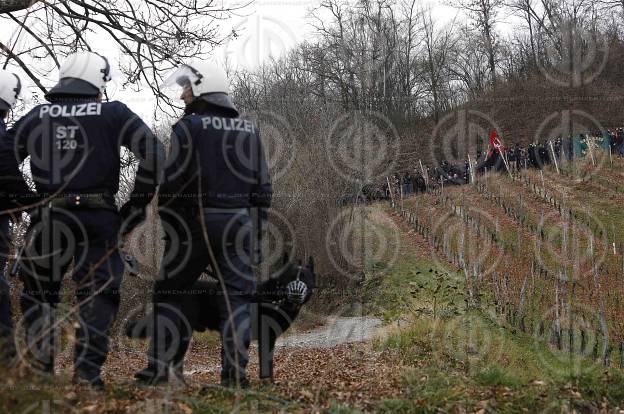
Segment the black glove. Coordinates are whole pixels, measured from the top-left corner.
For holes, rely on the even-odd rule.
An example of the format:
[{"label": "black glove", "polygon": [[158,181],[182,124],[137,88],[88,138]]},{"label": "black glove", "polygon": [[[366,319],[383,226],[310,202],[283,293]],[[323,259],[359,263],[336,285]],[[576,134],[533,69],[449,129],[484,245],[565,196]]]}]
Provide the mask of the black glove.
[{"label": "black glove", "polygon": [[146,219],[146,211],[145,206],[139,205],[132,203],[128,202],[122,206],[120,210],[120,214],[122,219],[122,223],[121,230],[122,236],[126,236],[130,233]]}]

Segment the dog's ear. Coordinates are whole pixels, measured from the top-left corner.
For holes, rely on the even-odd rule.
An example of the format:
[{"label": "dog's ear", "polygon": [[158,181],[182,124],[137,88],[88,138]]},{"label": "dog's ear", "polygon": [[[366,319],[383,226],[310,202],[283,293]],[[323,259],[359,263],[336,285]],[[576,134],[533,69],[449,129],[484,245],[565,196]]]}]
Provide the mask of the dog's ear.
[{"label": "dog's ear", "polygon": [[313,273],[314,273],[314,260],[312,256],[311,255],[308,259],[307,266],[308,269]]}]

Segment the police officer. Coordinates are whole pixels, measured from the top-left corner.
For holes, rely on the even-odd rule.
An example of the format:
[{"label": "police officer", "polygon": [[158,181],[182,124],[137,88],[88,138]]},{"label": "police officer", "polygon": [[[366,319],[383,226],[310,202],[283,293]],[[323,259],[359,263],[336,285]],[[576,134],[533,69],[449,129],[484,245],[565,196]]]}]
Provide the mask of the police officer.
[{"label": "police officer", "polygon": [[[124,267],[118,248],[118,233],[125,235],[143,220],[146,206],[155,193],[164,157],[163,147],[143,121],[121,102],[101,102],[106,84],[110,79],[110,67],[106,57],[90,52],[78,52],[67,57],[60,68],[60,80],[45,96],[49,103],[38,105],[18,121],[8,133],[9,147],[0,152],[0,165],[4,165],[12,155],[13,168],[30,155],[30,168],[41,203],[31,214],[31,223],[27,233],[28,244],[21,258],[23,288],[21,303],[28,347],[27,360],[33,366],[52,375],[54,371],[54,318],[62,279],[73,259],[72,277],[76,284],[76,295],[79,311],[74,360],[74,382],[86,382],[96,388],[103,387],[100,371],[108,353],[108,330],[118,310],[120,285]],[[119,188],[120,146],[128,148],[139,160],[134,187],[129,199],[118,212],[113,199]]]},{"label": "police officer", "polygon": [[[28,189],[23,180],[8,182],[0,178],[2,191],[0,201],[0,361],[7,361],[13,357],[15,353],[13,337],[13,327],[9,285],[6,276],[8,272],[7,265],[7,260],[10,249],[9,229],[11,216],[7,211],[13,211],[13,218],[19,214],[12,195],[18,193],[28,193]],[[15,104],[21,91],[21,83],[18,76],[6,70],[0,70],[0,142],[6,141],[6,126],[5,121],[10,110]]]},{"label": "police officer", "polygon": [[[211,62],[195,61],[181,67],[164,83],[168,86],[175,83],[183,88],[181,99],[186,104],[183,118],[173,126],[170,154],[159,194],[160,217],[165,227],[178,230],[166,237],[165,251],[170,258],[163,261],[160,276],[154,287],[155,326],[161,321],[172,329],[154,329],[148,355],[148,367],[135,375],[138,381],[154,384],[166,381],[177,341],[190,341],[191,332],[180,311],[180,300],[185,296],[178,293],[189,289],[209,264],[225,288],[220,305],[219,325],[222,339],[222,360],[221,383],[225,386],[248,386],[248,381],[245,375],[250,339],[250,294],[255,290],[256,282],[251,268],[252,246],[254,227],[250,213],[270,207],[272,188],[257,126],[249,120],[239,118],[239,113],[228,94],[228,82],[224,71]],[[261,226],[255,223],[257,232]]]}]

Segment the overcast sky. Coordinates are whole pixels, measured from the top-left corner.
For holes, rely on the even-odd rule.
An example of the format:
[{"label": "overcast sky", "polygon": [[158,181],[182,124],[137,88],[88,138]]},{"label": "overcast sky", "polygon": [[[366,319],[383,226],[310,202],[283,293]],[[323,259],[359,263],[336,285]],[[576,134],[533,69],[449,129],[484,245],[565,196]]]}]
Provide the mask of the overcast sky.
[{"label": "overcast sky", "polygon": [[[252,69],[272,57],[278,57],[304,40],[310,40],[313,34],[313,29],[311,25],[310,12],[320,4],[321,0],[256,0],[228,20],[221,22],[221,29],[224,34],[236,30],[238,37],[227,42],[213,53],[218,61],[225,62],[233,69],[241,68]],[[110,98],[122,101],[146,120],[153,120],[154,99],[147,90],[143,93],[121,90],[117,81],[122,82],[118,74],[109,87],[108,92]],[[440,25],[457,18],[460,22],[464,17],[455,8],[448,6],[446,2],[438,0],[423,3],[432,5],[434,16]],[[113,66],[116,66],[116,58],[120,53],[112,41],[101,41],[94,46],[94,50],[109,57]],[[0,29],[4,39],[12,39],[9,44],[13,44],[17,32],[15,27],[7,24]],[[503,21],[497,28],[504,33],[511,31],[517,19],[501,16]],[[38,90],[25,79],[26,86],[30,84],[31,90]],[[21,34],[20,41],[28,36]]]}]

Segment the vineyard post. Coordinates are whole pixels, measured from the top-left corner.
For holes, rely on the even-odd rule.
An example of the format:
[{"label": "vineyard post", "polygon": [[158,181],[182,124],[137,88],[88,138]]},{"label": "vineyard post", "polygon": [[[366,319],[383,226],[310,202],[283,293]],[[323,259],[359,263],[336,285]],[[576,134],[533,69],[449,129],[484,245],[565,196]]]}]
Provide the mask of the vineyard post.
[{"label": "vineyard post", "polygon": [[616,253],[616,237],[614,223],[610,223],[612,224],[613,244],[612,242],[613,254],[615,257]]},{"label": "vineyard post", "polygon": [[513,178],[509,167],[508,164],[506,157],[506,156],[499,148],[499,154],[501,155],[501,159],[502,157],[506,169],[508,173],[510,178]]},{"label": "vineyard post", "polygon": [[[573,313],[574,307],[572,302],[576,297],[576,292],[577,282],[580,277],[580,260],[579,235],[578,230],[575,225],[575,229],[573,231],[573,250],[574,259],[572,271],[572,288],[571,293],[569,297],[569,308],[571,309],[569,313],[570,327],[569,340],[570,352],[574,352],[575,343],[574,332],[574,327],[573,322],[575,317]],[[585,350],[581,350],[582,353]]]},{"label": "vineyard post", "polygon": [[458,241],[459,259],[461,269],[466,267],[465,263],[464,254],[464,248],[465,250],[464,243],[464,232],[463,230]]},{"label": "vineyard post", "polygon": [[610,164],[613,164],[612,158],[612,154],[611,145],[609,145],[609,154]]},{"label": "vineyard post", "polygon": [[[530,275],[531,273],[531,293],[528,297],[530,302],[530,313],[529,315],[530,325],[533,329],[533,318],[535,314],[535,287],[536,289],[535,282],[535,269],[536,265],[535,261],[532,261],[531,264]],[[531,334],[533,333],[532,331]]]},{"label": "vineyard post", "polygon": [[623,281],[624,279],[624,243],[622,246],[622,269]]},{"label": "vineyard post", "polygon": [[[592,263],[592,269],[594,286],[598,299],[599,297],[598,306],[598,313],[600,332],[602,339],[602,360],[604,365],[608,365],[609,361],[608,342],[608,335],[605,314],[605,307],[604,298],[601,291],[601,284],[599,278],[598,271],[594,256],[594,249],[593,236],[590,236],[590,255]],[[598,339],[597,338],[596,343],[597,345]]]},{"label": "vineyard post", "polygon": [[595,161],[592,146],[593,140],[589,137],[587,137],[588,143],[588,151],[589,151],[592,162],[592,163],[595,167]]},{"label": "vineyard post", "polygon": [[394,194],[388,177],[386,176],[387,183],[392,205],[393,208],[395,208],[395,203]]},{"label": "vineyard post", "polygon": [[544,197],[546,193],[545,187],[545,183],[543,173],[543,172],[540,168],[540,175],[542,184],[543,192]]},{"label": "vineyard post", "polygon": [[421,160],[419,158],[419,162],[423,178],[425,182],[426,191],[428,188],[428,176],[425,171]]},{"label": "vineyard post", "polygon": [[[568,293],[569,295],[568,289],[569,287],[567,282],[569,281],[567,270],[567,265],[569,257],[568,253],[569,235],[569,227],[571,223],[568,219],[564,224],[562,236],[562,250],[563,256],[562,265],[559,272],[561,295],[561,305],[562,317],[565,322],[566,313],[569,319],[569,310],[570,308],[568,300],[568,312],[566,312],[565,305],[565,301],[566,295],[569,299]],[[563,348],[563,338],[564,330],[563,325],[560,325],[559,340],[561,343],[561,348]],[[573,230],[571,235],[574,235]]]},{"label": "vineyard post", "polygon": [[560,304],[559,297],[559,292],[560,286],[559,286],[561,274],[558,275],[555,285],[555,318],[554,325],[551,330],[551,335],[555,336],[551,339],[557,347],[557,349],[561,350],[561,329],[560,312],[559,308]]},{"label": "vineyard post", "polygon": [[560,174],[560,172],[558,164],[556,155],[553,147],[552,140],[550,140],[549,143],[550,148],[552,153],[552,157],[556,168],[557,174]]},{"label": "vineyard post", "polygon": [[524,321],[524,317],[525,295],[525,291],[527,283],[528,276],[526,274],[525,276],[522,287],[520,292],[519,305],[519,327],[522,332],[526,332],[526,330]]}]

